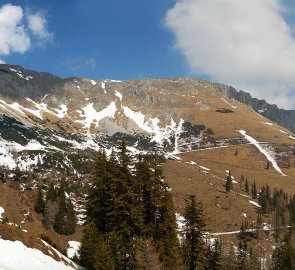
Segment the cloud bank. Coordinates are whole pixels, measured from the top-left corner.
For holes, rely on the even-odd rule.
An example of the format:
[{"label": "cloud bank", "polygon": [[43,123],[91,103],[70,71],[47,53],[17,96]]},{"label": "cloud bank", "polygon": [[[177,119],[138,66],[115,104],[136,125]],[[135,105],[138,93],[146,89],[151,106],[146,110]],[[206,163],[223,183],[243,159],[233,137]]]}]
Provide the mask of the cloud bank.
[{"label": "cloud bank", "polygon": [[167,12],[165,19],[165,25],[175,33],[175,47],[183,53],[193,72],[210,75],[215,81],[227,83],[249,92],[259,98],[263,98],[284,108],[295,108],[295,41],[290,27],[283,18],[284,9],[280,0],[249,0],[245,1],[229,0],[179,0],[172,9]]},{"label": "cloud bank", "polygon": [[24,53],[29,50],[32,46],[32,38],[35,37],[37,42],[44,44],[52,40],[52,35],[47,29],[47,22],[45,16],[40,12],[33,14],[25,15],[22,7],[10,4],[6,4],[0,7],[0,56],[7,56],[13,53]]}]

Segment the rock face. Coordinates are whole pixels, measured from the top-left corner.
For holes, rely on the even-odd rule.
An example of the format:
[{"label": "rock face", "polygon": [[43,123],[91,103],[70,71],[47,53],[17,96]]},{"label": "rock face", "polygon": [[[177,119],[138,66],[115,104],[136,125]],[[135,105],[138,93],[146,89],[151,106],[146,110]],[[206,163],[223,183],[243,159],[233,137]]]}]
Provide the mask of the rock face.
[{"label": "rock face", "polygon": [[228,94],[233,98],[250,106],[257,112],[268,118],[273,121],[290,130],[295,133],[295,110],[288,110],[280,109],[275,105],[268,104],[265,100],[260,100],[256,98],[252,98],[250,94],[243,91],[238,91],[232,87],[228,87]]},{"label": "rock face", "polygon": [[26,70],[19,66],[12,65],[0,64],[0,88],[1,94],[16,99],[26,97],[34,99],[35,98],[41,97],[59,87],[63,84],[63,80],[59,78],[48,73],[41,73],[33,71]]},{"label": "rock face", "polygon": [[104,80],[93,80],[77,77],[62,79],[47,73],[40,73],[26,70],[19,66],[1,64],[0,70],[0,165],[23,169],[42,162],[55,166],[52,162],[60,162],[59,167],[64,168],[74,161],[78,165],[77,159],[86,153],[103,147],[109,149],[115,146],[118,140],[126,140],[134,151],[159,151],[163,153],[176,153],[194,150],[204,147],[218,147],[244,143],[244,139],[237,134],[237,130],[243,129],[259,138],[272,143],[294,143],[295,137],[285,130],[283,136],[279,126],[269,127],[274,123],[268,123],[267,119],[256,113],[249,107],[239,102],[247,103],[258,112],[289,128],[293,127],[291,119],[293,113],[280,110],[275,105],[270,105],[263,101],[252,99],[250,95],[221,84],[214,84],[207,81],[194,78],[149,79],[124,81]]}]

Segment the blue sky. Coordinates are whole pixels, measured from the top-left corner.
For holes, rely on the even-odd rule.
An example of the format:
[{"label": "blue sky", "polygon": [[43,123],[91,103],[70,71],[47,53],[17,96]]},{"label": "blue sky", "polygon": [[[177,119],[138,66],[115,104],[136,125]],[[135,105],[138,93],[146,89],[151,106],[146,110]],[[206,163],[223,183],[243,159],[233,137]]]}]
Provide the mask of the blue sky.
[{"label": "blue sky", "polygon": [[133,79],[194,76],[228,84],[251,93],[254,97],[263,98],[284,108],[295,108],[295,4],[293,0],[249,0],[245,1],[229,0],[62,0],[13,0],[0,2],[0,61],[8,63],[21,65],[26,68],[41,71],[46,71],[62,77],[78,76],[94,79]]},{"label": "blue sky", "polygon": [[47,1],[9,1],[14,5],[20,5],[25,10],[29,9],[33,12],[40,10],[45,14],[47,21],[47,30],[53,32],[53,39],[42,48],[38,47],[33,48],[22,54],[14,53],[2,58],[5,62],[18,64],[31,69],[51,72],[62,77],[66,77],[75,75],[97,79],[102,78],[125,79],[134,79],[148,77],[162,77],[187,76],[189,70],[182,55],[177,51],[173,49],[172,34],[162,25],[166,11],[173,6],[175,1],[169,0],[129,0],[125,1],[119,0],[87,0],[59,1]]}]

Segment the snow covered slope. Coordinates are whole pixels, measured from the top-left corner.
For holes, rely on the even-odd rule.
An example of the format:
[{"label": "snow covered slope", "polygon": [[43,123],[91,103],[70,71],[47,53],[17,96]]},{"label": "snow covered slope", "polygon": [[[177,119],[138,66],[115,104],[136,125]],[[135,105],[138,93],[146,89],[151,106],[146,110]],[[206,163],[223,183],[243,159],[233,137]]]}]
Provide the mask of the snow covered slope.
[{"label": "snow covered slope", "polygon": [[12,241],[0,239],[0,269],[7,270],[64,270],[83,269],[68,259],[65,261],[58,261],[36,249],[29,248],[19,241]]}]

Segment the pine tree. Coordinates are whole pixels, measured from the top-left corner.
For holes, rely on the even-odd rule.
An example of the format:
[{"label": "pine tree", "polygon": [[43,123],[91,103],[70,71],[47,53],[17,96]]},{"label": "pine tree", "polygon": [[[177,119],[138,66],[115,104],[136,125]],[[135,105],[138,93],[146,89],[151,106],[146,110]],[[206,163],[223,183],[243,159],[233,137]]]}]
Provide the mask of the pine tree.
[{"label": "pine tree", "polygon": [[96,251],[98,239],[98,234],[94,223],[89,223],[84,227],[83,234],[81,242],[81,246],[79,251],[80,255],[80,264],[89,270],[95,270],[94,266],[95,260],[94,252]]},{"label": "pine tree", "polygon": [[136,178],[138,183],[137,185],[139,189],[136,193],[138,194],[139,201],[138,203],[142,206],[143,212],[143,230],[144,230],[143,234],[147,237],[151,237],[155,228],[155,223],[156,215],[158,207],[158,199],[160,198],[155,198],[155,183],[154,179],[151,175],[150,170],[150,165],[147,159],[139,156],[138,161],[136,165]]},{"label": "pine tree", "polygon": [[37,198],[34,206],[34,210],[38,213],[43,213],[45,208],[45,202],[43,198],[43,193],[41,189],[42,188],[38,188]]},{"label": "pine tree", "polygon": [[247,250],[247,245],[245,241],[239,241],[239,243],[237,253],[237,259],[239,263],[239,269],[246,269]]},{"label": "pine tree", "polygon": [[254,182],[251,186],[251,195],[253,199],[257,199],[257,188],[255,180],[254,181]]},{"label": "pine tree", "polygon": [[240,192],[242,189],[242,185],[243,185],[245,180],[243,175],[241,175],[240,182]]},{"label": "pine tree", "polygon": [[46,202],[50,200],[53,202],[55,202],[57,199],[57,193],[55,188],[54,187],[53,183],[51,183],[48,190],[46,194]]},{"label": "pine tree", "polygon": [[160,262],[162,262],[164,269],[175,269],[179,268],[180,261],[179,248],[176,229],[177,228],[176,221],[174,205],[171,192],[169,186],[165,183],[162,168],[159,157],[157,155],[153,161],[153,171],[152,180],[154,188],[153,189],[152,204],[154,208],[156,206],[154,214],[153,234],[153,238],[156,243],[157,250],[159,253]]},{"label": "pine tree", "polygon": [[245,184],[245,191],[248,195],[249,193],[249,185],[248,180],[246,177]]},{"label": "pine tree", "polygon": [[203,210],[202,203],[196,200],[196,198],[194,195],[190,195],[186,202],[186,206],[184,216],[185,220],[184,233],[184,242],[183,246],[184,252],[184,258],[185,264],[189,270],[194,270],[198,267],[204,267],[205,261],[205,249],[204,242],[202,238],[205,225],[203,214]]},{"label": "pine tree", "polygon": [[59,195],[58,209],[54,222],[53,227],[56,232],[63,235],[70,235],[74,233],[76,228],[76,216],[75,211],[73,205],[69,199],[67,202],[64,194],[60,192]]},{"label": "pine tree", "polygon": [[207,264],[205,268],[205,270],[217,270],[222,269],[221,262],[221,258],[222,244],[220,240],[216,239],[215,238],[213,245],[208,247],[207,256],[208,259]]},{"label": "pine tree", "polygon": [[225,186],[226,192],[228,192],[232,190],[233,186],[231,173],[229,172],[228,176],[227,177]]},{"label": "pine tree", "polygon": [[115,263],[113,259],[112,251],[110,247],[107,242],[105,242],[103,237],[100,235],[99,237],[98,235],[96,242],[96,247],[94,251],[93,249],[94,255],[93,262],[93,266],[95,270],[115,270]]}]

